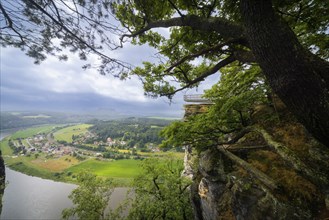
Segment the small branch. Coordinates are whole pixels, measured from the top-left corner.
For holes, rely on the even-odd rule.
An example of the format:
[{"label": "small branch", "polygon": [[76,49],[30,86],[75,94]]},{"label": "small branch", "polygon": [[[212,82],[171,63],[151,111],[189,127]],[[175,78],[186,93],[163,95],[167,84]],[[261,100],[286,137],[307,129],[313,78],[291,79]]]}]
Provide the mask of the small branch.
[{"label": "small branch", "polygon": [[186,184],[188,185],[185,185],[182,189],[180,185],[180,194],[183,194],[185,191],[191,184]]},{"label": "small branch", "polygon": [[220,44],[213,47],[212,47],[205,49],[193,54],[190,54],[182,58],[178,61],[170,66],[170,67],[165,70],[165,72],[169,72],[170,71],[175,67],[183,63],[188,60],[195,58],[208,53],[220,50],[222,47],[226,45],[226,43],[222,44]]},{"label": "small branch", "polygon": [[198,77],[193,80],[192,80],[186,85],[178,89],[173,92],[164,94],[160,94],[160,96],[169,96],[169,97],[173,95],[178,92],[190,87],[195,84],[199,82],[204,80],[207,77],[214,74],[215,73],[221,68],[235,61],[236,60],[234,56],[230,56],[225,59],[221,61],[214,66],[210,69]]},{"label": "small branch", "polygon": [[0,1],[0,9],[6,19],[7,23],[9,28],[12,28],[13,27],[13,23],[10,17],[7,13],[5,9],[3,7]]},{"label": "small branch", "polygon": [[53,0],[49,1],[51,2],[56,12],[57,18],[60,23],[63,24],[63,22],[62,22],[60,14],[56,5]]},{"label": "small branch", "polygon": [[176,26],[180,26],[182,25],[181,18],[171,18],[173,19],[163,20],[157,21],[149,23],[147,26],[131,34],[125,34],[120,37],[120,41],[123,42],[123,40],[125,37],[132,38],[142,34],[149,30],[153,28],[158,28],[162,27],[164,28]]},{"label": "small branch", "polygon": [[177,12],[181,17],[184,17],[186,15],[183,15],[173,2],[170,0],[168,0],[168,1]]},{"label": "small branch", "polygon": [[157,176],[153,178],[152,181],[154,184],[156,188],[160,199],[163,199],[163,197],[159,186],[156,181],[158,178],[158,176]]},{"label": "small branch", "polygon": [[158,52],[159,53],[161,54],[162,53],[166,51],[171,51],[172,49],[172,48],[176,47],[181,40],[185,37],[184,33],[175,43],[164,49]]},{"label": "small branch", "polygon": [[6,20],[6,23],[9,25],[6,27],[0,29],[2,29],[9,28],[13,30],[17,35],[20,39],[22,44],[26,43],[25,42],[24,38],[14,27],[12,19],[10,17],[5,9],[5,7],[4,9],[1,3],[0,4],[0,10],[3,14]]},{"label": "small branch", "polygon": [[207,17],[210,17],[212,12],[216,6],[217,2],[217,0],[214,0],[212,4],[209,9],[209,11],[207,15]]}]

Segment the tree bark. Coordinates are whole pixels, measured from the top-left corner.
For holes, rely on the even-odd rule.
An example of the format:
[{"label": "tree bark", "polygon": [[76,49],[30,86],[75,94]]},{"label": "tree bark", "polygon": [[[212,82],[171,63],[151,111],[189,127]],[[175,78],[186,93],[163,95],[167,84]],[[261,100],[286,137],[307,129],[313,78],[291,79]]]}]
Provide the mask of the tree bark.
[{"label": "tree bark", "polygon": [[299,42],[296,36],[287,24],[276,15],[273,9],[271,0],[242,0],[240,7],[243,20],[248,41],[256,59],[264,73],[273,91],[278,95],[288,108],[315,138],[328,147],[329,147],[329,63],[317,57],[304,48]]}]

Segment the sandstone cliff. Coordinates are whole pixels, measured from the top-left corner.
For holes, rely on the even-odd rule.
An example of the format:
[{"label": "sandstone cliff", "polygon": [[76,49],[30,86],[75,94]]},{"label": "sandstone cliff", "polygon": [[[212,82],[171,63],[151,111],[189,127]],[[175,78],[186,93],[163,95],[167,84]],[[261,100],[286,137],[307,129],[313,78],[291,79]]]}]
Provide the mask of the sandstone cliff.
[{"label": "sandstone cliff", "polygon": [[[329,219],[329,150],[317,142],[311,137],[301,124],[297,123],[289,113],[282,108],[277,123],[263,121],[264,114],[273,114],[273,110],[263,107],[254,113],[253,124],[234,137],[228,137],[230,145],[216,147],[199,152],[195,151],[192,146],[186,146],[185,169],[184,174],[190,177],[193,181],[191,188],[191,197],[196,219],[235,219],[239,220],[264,219]],[[202,107],[192,106],[187,108],[185,121],[193,113],[201,113],[205,111]]]}]

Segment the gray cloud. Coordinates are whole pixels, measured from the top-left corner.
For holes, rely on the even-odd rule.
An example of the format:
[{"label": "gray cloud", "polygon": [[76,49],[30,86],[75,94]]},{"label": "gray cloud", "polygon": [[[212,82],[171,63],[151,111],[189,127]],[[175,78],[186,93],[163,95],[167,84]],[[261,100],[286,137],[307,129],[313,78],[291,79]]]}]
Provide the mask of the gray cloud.
[{"label": "gray cloud", "polygon": [[99,109],[113,109],[119,112],[135,114],[142,113],[146,115],[171,115],[182,116],[182,100],[174,100],[174,104],[169,105],[167,99],[150,99],[144,96],[141,84],[137,79],[122,81],[106,76],[101,76],[94,70],[85,71],[81,69],[82,62],[73,57],[69,62],[59,62],[54,58],[50,58],[40,65],[34,65],[32,59],[26,56],[20,51],[11,48],[7,49],[1,48],[1,61],[0,68],[1,76],[0,80],[1,98],[1,110],[58,110],[62,111],[66,110],[79,111],[95,111]]},{"label": "gray cloud", "polygon": [[[55,57],[50,57],[45,61],[39,65],[33,64],[33,59],[28,57],[22,52],[13,48],[0,48],[1,56],[0,70],[1,110],[55,110],[63,111],[67,110],[74,111],[96,111],[99,109],[111,109],[119,112],[135,114],[154,115],[164,115],[181,117],[183,113],[183,97],[184,92],[177,94],[172,101],[171,106],[166,98],[154,99],[145,97],[143,91],[141,82],[136,78],[132,77],[132,79],[123,81],[109,76],[102,76],[94,69],[84,70],[81,68],[84,63],[78,59],[75,55],[70,55],[68,62],[60,62]],[[136,65],[146,60],[154,62],[157,60],[154,57],[155,51],[145,46],[140,46],[126,45],[123,49],[114,54],[110,54],[114,57]],[[188,93],[202,93],[204,89],[210,88],[212,84],[218,80],[218,76],[212,76],[203,83],[196,92],[195,90],[188,91]],[[91,56],[89,62],[96,63],[100,61],[95,57]]]}]

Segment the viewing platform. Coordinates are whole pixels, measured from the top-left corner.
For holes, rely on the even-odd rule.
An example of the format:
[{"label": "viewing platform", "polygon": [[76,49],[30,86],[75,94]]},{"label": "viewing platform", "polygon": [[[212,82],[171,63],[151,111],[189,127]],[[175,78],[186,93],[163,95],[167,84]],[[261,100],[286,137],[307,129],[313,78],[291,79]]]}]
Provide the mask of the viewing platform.
[{"label": "viewing platform", "polygon": [[191,95],[184,95],[184,101],[187,102],[184,106],[185,112],[184,118],[186,119],[190,116],[193,115],[200,114],[204,113],[208,111],[210,106],[214,104],[210,100],[201,96],[203,96],[203,94],[193,94]]},{"label": "viewing platform", "polygon": [[193,103],[206,104],[212,104],[212,102],[208,99],[203,97],[202,98],[203,94],[193,94],[189,95],[184,95],[184,101],[187,102]]}]

